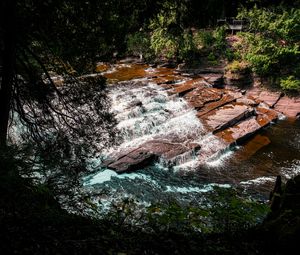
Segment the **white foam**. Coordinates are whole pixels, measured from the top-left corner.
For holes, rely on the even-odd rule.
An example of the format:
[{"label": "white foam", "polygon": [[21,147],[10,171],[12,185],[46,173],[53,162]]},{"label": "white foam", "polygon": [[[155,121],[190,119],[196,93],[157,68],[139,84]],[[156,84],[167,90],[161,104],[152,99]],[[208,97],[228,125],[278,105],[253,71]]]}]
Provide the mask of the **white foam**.
[{"label": "white foam", "polygon": [[243,181],[239,183],[242,185],[258,185],[270,182],[275,182],[276,178],[277,177],[260,177],[246,181]]},{"label": "white foam", "polygon": [[295,160],[291,166],[289,167],[282,167],[280,171],[280,174],[286,178],[286,179],[290,179],[300,174],[300,160]]},{"label": "white foam", "polygon": [[226,150],[222,153],[217,153],[206,161],[206,165],[208,165],[210,167],[217,167],[222,165],[230,158],[231,158],[234,153],[234,151],[227,149],[229,150]]},{"label": "white foam", "polygon": [[125,179],[129,179],[133,180],[138,179],[143,180],[149,183],[151,183],[155,186],[160,187],[160,185],[154,180],[149,176],[144,174],[136,173],[130,173],[118,174],[114,171],[112,170],[106,169],[92,176],[86,177],[84,179],[84,186],[99,184],[102,184],[106,182],[111,181],[112,178]]},{"label": "white foam", "polygon": [[211,191],[215,188],[214,187],[228,188],[232,187],[228,184],[220,184],[213,183],[205,185],[202,188],[198,187],[182,187],[170,186],[166,186],[166,188],[165,192],[170,192],[186,194],[191,193],[206,193]]},{"label": "white foam", "polygon": [[109,170],[105,170],[98,173],[91,178],[89,180],[89,177],[86,177],[85,180],[83,185],[85,186],[90,185],[101,184],[105,182],[110,181],[113,176],[117,176],[118,175],[115,171]]}]

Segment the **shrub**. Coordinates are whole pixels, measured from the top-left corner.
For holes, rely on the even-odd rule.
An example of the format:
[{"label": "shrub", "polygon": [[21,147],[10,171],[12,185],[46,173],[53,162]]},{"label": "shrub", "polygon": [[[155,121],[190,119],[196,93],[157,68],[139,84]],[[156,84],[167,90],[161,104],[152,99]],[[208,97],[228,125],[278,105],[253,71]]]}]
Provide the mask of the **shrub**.
[{"label": "shrub", "polygon": [[295,77],[296,76],[290,76],[283,78],[280,80],[280,84],[281,88],[283,88],[285,90],[296,91],[300,91],[300,79]]},{"label": "shrub", "polygon": [[128,53],[133,55],[136,56],[144,57],[146,59],[152,58],[154,54],[150,47],[151,46],[150,41],[150,37],[148,33],[142,32],[136,32],[138,33],[131,34],[127,36],[127,51]]},{"label": "shrub", "polygon": [[271,77],[292,75],[295,73],[295,69],[300,59],[300,49],[299,45],[300,33],[300,9],[293,9],[286,10],[281,7],[270,9],[260,9],[256,7],[250,10],[242,9],[237,17],[250,20],[249,29],[250,32],[244,33],[240,33],[243,42],[242,46],[237,49],[241,55],[241,58],[249,63],[253,71],[259,75]]},{"label": "shrub", "polygon": [[213,34],[213,32],[209,30],[200,30],[196,32],[195,33],[193,37],[194,43],[196,48],[199,49],[205,48],[207,47],[211,47],[213,44],[215,40]]},{"label": "shrub", "polygon": [[226,71],[233,73],[245,73],[250,71],[249,68],[249,67],[248,63],[244,62],[245,61],[240,62],[236,60],[234,60],[234,61],[227,65],[226,67]]}]

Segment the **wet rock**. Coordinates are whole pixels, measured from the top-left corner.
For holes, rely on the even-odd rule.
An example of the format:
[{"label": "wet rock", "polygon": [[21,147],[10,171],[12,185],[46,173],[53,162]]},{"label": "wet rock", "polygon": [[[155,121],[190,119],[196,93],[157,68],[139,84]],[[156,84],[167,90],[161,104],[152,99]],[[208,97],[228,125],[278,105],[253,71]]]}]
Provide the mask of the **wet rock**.
[{"label": "wet rock", "polygon": [[283,95],[283,94],[279,92],[263,91],[259,94],[258,100],[265,102],[267,104],[272,108],[274,107],[274,106],[280,99]]},{"label": "wet rock", "polygon": [[238,122],[252,115],[253,115],[254,111],[252,107],[246,105],[232,104],[228,104],[213,111],[205,115],[203,115],[201,119],[203,120],[208,129],[214,133],[218,131],[222,130],[233,125]]},{"label": "wet rock", "polygon": [[240,142],[256,132],[261,129],[261,127],[257,121],[255,116],[252,117],[247,119],[233,126],[220,132],[216,133],[216,135],[229,144],[229,145],[238,142]]},{"label": "wet rock", "polygon": [[260,130],[262,128],[270,124],[270,123],[274,121],[278,118],[278,114],[273,110],[264,108],[257,108],[256,111],[257,116],[253,116],[239,122],[233,126],[226,129],[220,132],[219,132],[215,134],[229,144],[232,144],[238,142],[238,143],[243,141]]},{"label": "wet rock", "polygon": [[261,127],[264,127],[268,125],[272,122],[276,121],[278,118],[278,113],[274,110],[262,107],[257,107],[256,110],[257,117],[256,118],[257,122],[259,123]]},{"label": "wet rock", "polygon": [[128,108],[138,107],[142,107],[143,105],[143,103],[139,100],[135,100],[131,102],[128,106]]},{"label": "wet rock", "polygon": [[155,161],[157,157],[155,154],[140,148],[127,152],[123,152],[114,159],[111,160],[103,163],[103,165],[110,169],[114,170],[118,173],[133,171],[144,167],[150,165]]},{"label": "wet rock", "polygon": [[247,97],[242,97],[237,99],[236,102],[239,103],[240,103],[252,106],[253,107],[258,106],[259,102],[255,100],[252,96],[245,96]]},{"label": "wet rock", "polygon": [[214,110],[227,104],[231,103],[236,100],[235,99],[234,97],[228,94],[224,94],[221,99],[215,102],[208,103],[204,105],[204,107],[199,110],[197,114],[197,118],[198,116],[199,118],[208,113]]},{"label": "wet rock", "polygon": [[201,108],[206,104],[208,103],[217,101],[221,99],[223,94],[221,91],[214,88],[209,88],[199,87],[187,93],[184,97],[189,103],[190,105],[196,109],[200,109]]},{"label": "wet rock", "polygon": [[204,80],[214,87],[215,88],[223,88],[224,86],[224,79],[223,74],[208,74],[204,76],[203,75]]},{"label": "wet rock", "polygon": [[198,87],[204,87],[203,83],[203,79],[201,78],[197,79],[187,81],[179,86],[174,88],[173,94],[177,94],[179,96],[184,96],[184,95]]},{"label": "wet rock", "polygon": [[139,78],[143,78],[143,77],[147,76],[145,69],[147,66],[142,64],[120,64],[115,66],[115,69],[114,69],[110,72],[105,73],[103,76],[112,82],[126,81]]},{"label": "wet rock", "polygon": [[281,97],[274,107],[275,110],[281,112],[285,115],[289,117],[294,118],[298,117],[300,114],[300,98],[290,98],[286,96],[282,97]]},{"label": "wet rock", "polygon": [[199,151],[200,145],[196,143],[182,142],[182,143],[165,140],[153,140],[145,142],[136,149],[128,151],[123,151],[116,155],[111,155],[109,161],[104,162],[104,166],[117,172],[118,173],[133,171],[144,167],[150,165],[159,158],[161,158],[167,161],[170,161],[183,154],[190,151]]},{"label": "wet rock", "polygon": [[259,102],[263,102],[267,104],[269,107],[273,108],[277,103],[283,95],[283,94],[279,92],[275,92],[263,90],[259,87],[254,87],[247,91],[247,95],[253,97],[254,99],[255,100]]},{"label": "wet rock", "polygon": [[99,72],[104,72],[110,69],[111,68],[110,64],[102,62],[98,62],[100,63],[97,63],[96,70],[94,71]]}]

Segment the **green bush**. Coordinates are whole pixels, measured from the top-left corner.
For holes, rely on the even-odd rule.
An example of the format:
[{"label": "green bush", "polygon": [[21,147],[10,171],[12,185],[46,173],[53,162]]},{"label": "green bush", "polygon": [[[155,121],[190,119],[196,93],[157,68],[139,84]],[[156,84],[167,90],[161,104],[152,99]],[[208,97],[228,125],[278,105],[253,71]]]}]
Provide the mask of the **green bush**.
[{"label": "green bush", "polygon": [[296,91],[300,91],[300,79],[293,76],[290,76],[280,79],[280,84],[281,88],[283,88],[285,90]]},{"label": "green bush", "polygon": [[227,65],[225,69],[227,70],[225,71],[228,71],[232,73],[239,73],[243,72],[243,73],[251,71],[249,69],[249,68],[248,64],[246,62],[242,62],[235,60],[234,61]]},{"label": "green bush", "polygon": [[196,32],[195,33],[193,37],[194,43],[196,48],[199,49],[210,47],[212,46],[215,40],[213,34],[214,33],[210,30],[200,30]]},{"label": "green bush", "polygon": [[250,10],[242,9],[237,17],[242,18],[246,18],[250,21],[249,28],[249,32],[244,33],[240,33],[243,43],[238,49],[242,59],[250,63],[252,70],[260,76],[279,77],[281,76],[294,75],[296,67],[300,60],[300,47],[299,43],[300,37],[300,9],[293,9],[286,10],[281,7],[270,9],[260,9],[256,7]]},{"label": "green bush", "polygon": [[142,32],[136,32],[138,33],[131,34],[127,36],[127,52],[135,56],[139,56],[145,58],[145,59],[149,59],[153,57],[154,53],[151,49],[150,37],[148,33]]}]

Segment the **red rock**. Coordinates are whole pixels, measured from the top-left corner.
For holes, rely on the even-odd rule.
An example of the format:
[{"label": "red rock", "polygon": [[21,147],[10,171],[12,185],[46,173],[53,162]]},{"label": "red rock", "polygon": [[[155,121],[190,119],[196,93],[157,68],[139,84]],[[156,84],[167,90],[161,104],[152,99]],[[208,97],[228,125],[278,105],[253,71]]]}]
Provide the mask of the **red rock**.
[{"label": "red rock", "polygon": [[268,125],[272,122],[278,119],[278,113],[275,111],[271,109],[259,107],[256,108],[257,117],[256,119],[259,124],[263,127],[267,126]]},{"label": "red rock", "polygon": [[253,107],[257,106],[259,103],[259,102],[255,100],[252,96],[245,96],[247,97],[242,97],[237,99],[236,102],[239,103],[240,103],[252,106]]},{"label": "red rock", "polygon": [[235,125],[215,134],[226,142],[230,144],[232,144],[236,142],[240,142],[244,140],[258,131],[262,128],[270,124],[270,123],[278,118],[278,114],[273,110],[265,108],[257,108],[256,110],[257,116],[253,116],[236,124]]},{"label": "red rock", "polygon": [[230,95],[226,94],[218,101],[205,104],[205,106],[197,112],[197,117],[201,118],[200,117],[220,107],[233,102],[234,100],[235,102],[235,98]]},{"label": "red rock", "polygon": [[122,65],[116,66],[116,70],[112,72],[108,73],[105,73],[103,76],[110,80],[117,81],[125,81],[133,79],[145,77],[147,74],[145,70],[145,69],[147,66],[146,65],[138,64],[131,64],[129,65]]},{"label": "red rock", "polygon": [[114,170],[119,173],[137,170],[138,169],[151,164],[160,157],[168,161],[173,159],[180,155],[192,150],[196,151],[200,149],[199,144],[195,143],[185,143],[175,142],[163,140],[153,140],[144,143],[137,148],[132,150],[120,152],[119,154],[115,155],[110,155],[111,159],[103,164],[107,167]]},{"label": "red rock", "polygon": [[129,152],[120,154],[115,160],[111,160],[110,162],[104,162],[104,166],[105,165],[110,169],[112,169],[119,173],[131,171],[133,171],[151,164],[156,159],[156,155],[153,153],[144,150],[140,148],[139,148]]},{"label": "red rock", "polygon": [[194,89],[200,86],[204,87],[203,86],[203,79],[201,78],[197,79],[187,81],[181,85],[175,88],[174,89],[173,94],[178,94],[179,96],[183,96]]},{"label": "red rock", "polygon": [[290,98],[286,96],[285,96],[281,98],[280,99],[276,104],[274,108],[277,111],[281,112],[288,117],[295,118],[299,116],[300,116],[300,98]]},{"label": "red rock", "polygon": [[274,107],[274,106],[282,96],[282,93],[278,92],[264,91],[262,91],[259,95],[258,99],[261,101],[262,101],[269,105],[271,108]]},{"label": "red rock", "polygon": [[265,102],[268,106],[273,107],[279,101],[282,96],[282,93],[263,90],[262,89],[258,87],[255,87],[248,91],[247,90],[247,95],[250,96],[252,96],[256,101]]},{"label": "red rock", "polygon": [[205,80],[207,82],[212,86],[215,88],[220,88],[224,87],[224,81],[223,74],[206,74],[208,75],[204,75],[203,77]]},{"label": "red rock", "polygon": [[245,105],[233,104],[229,104],[214,110],[207,114],[202,116],[201,119],[210,131],[214,132],[213,133],[231,126],[253,114],[254,111],[252,107]]},{"label": "red rock", "polygon": [[213,88],[205,88],[201,87],[195,89],[190,92],[187,93],[184,97],[189,103],[190,105],[196,109],[200,109],[201,108],[206,104],[210,102],[214,102],[219,100],[222,98],[222,94],[223,94],[220,90]]},{"label": "red rock", "polygon": [[234,144],[235,142],[239,142],[244,139],[261,129],[261,127],[256,120],[256,116],[252,116],[252,117],[245,120],[239,123],[234,126],[217,133],[216,134],[216,135],[229,144]]}]

